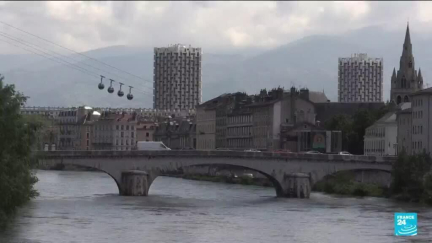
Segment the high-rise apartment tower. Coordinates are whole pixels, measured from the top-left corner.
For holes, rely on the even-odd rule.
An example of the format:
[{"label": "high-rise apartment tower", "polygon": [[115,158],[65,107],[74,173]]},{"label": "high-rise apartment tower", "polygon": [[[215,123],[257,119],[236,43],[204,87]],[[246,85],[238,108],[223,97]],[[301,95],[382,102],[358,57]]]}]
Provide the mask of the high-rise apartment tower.
[{"label": "high-rise apartment tower", "polygon": [[187,47],[181,44],[177,44],[168,47],[154,48],[154,109],[165,110],[185,110],[194,109],[202,101],[202,82],[201,69],[202,53],[201,48]]},{"label": "high-rise apartment tower", "polygon": [[338,102],[383,102],[383,58],[371,58],[366,55],[368,54],[355,54],[351,57],[347,58],[339,58],[338,73]]}]

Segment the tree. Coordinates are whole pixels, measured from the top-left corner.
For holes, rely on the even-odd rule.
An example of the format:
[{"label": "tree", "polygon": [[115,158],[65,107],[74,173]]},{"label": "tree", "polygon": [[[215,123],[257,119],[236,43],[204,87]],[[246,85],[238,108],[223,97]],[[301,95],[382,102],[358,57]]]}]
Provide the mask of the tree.
[{"label": "tree", "polygon": [[392,175],[391,191],[393,195],[399,195],[402,199],[414,201],[420,201],[431,188],[428,188],[430,184],[429,178],[424,176],[431,170],[432,166],[432,160],[429,155],[424,152],[420,154],[412,155],[407,155],[403,150],[398,156],[397,161],[393,164]]},{"label": "tree", "polygon": [[17,207],[22,205],[37,194],[33,187],[34,183],[38,180],[31,171],[31,146],[35,139],[36,131],[40,128],[41,124],[36,122],[27,122],[20,114],[20,107],[25,103],[27,98],[20,93],[15,91],[14,85],[4,85],[3,81],[4,77],[0,75],[0,169],[0,226],[4,226],[9,216],[13,214]]},{"label": "tree", "polygon": [[342,149],[348,151],[353,154],[364,154],[364,141],[365,131],[367,127],[371,126],[375,122],[382,117],[388,112],[394,109],[395,107],[393,103],[388,103],[381,108],[377,110],[371,110],[361,109],[355,112],[353,116],[343,115],[338,115],[334,116],[329,120],[324,125],[327,130],[340,130],[342,133]]},{"label": "tree", "polygon": [[334,116],[329,120],[324,125],[327,130],[335,131],[341,131],[342,133],[342,144],[343,148],[341,149],[349,151],[348,147],[350,139],[348,138],[351,136],[352,130],[352,121],[350,117],[346,115],[337,115],[335,116]]},{"label": "tree", "polygon": [[424,189],[424,193],[423,198],[426,203],[431,204],[432,204],[432,171],[430,172],[428,172],[424,177],[424,181],[423,185]]}]

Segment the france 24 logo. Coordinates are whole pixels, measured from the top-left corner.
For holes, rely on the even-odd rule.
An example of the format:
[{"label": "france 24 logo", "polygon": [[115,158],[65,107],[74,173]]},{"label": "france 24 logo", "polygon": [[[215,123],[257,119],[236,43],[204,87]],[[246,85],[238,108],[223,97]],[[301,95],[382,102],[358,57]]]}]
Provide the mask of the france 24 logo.
[{"label": "france 24 logo", "polygon": [[413,236],[417,235],[417,213],[395,213],[395,235],[398,236]]}]

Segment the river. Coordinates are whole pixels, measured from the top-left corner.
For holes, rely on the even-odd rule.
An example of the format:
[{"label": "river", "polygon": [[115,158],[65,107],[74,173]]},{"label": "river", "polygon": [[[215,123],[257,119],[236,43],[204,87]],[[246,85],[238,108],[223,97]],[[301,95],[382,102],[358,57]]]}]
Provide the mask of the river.
[{"label": "river", "polygon": [[[0,243],[82,243],[155,242],[212,243],[243,242],[252,243],[259,242],[339,243],[346,242],[350,243],[411,242],[432,242],[432,209],[415,204],[400,203],[380,198],[348,198],[332,196],[313,192],[310,199],[296,199],[276,198],[274,189],[254,186],[237,185],[187,180],[177,178],[161,177],[157,178],[152,185],[148,197],[121,197],[113,180],[107,174],[90,172],[54,171],[37,171],[39,182],[35,185],[40,195],[18,211],[17,215],[8,230],[0,233]],[[418,235],[413,237],[394,237],[394,212],[418,212]]]}]

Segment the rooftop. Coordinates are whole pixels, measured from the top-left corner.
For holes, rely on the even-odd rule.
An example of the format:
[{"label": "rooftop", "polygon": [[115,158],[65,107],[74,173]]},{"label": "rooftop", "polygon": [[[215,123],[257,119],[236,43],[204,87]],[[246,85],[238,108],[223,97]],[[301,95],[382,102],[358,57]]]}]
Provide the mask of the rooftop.
[{"label": "rooftop", "polygon": [[430,88],[428,88],[420,90],[416,92],[412,93],[412,96],[424,94],[432,94],[432,87]]}]

